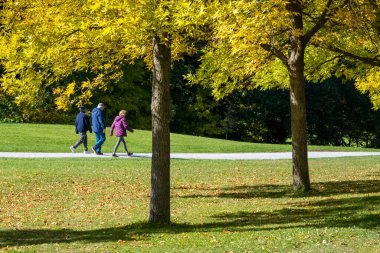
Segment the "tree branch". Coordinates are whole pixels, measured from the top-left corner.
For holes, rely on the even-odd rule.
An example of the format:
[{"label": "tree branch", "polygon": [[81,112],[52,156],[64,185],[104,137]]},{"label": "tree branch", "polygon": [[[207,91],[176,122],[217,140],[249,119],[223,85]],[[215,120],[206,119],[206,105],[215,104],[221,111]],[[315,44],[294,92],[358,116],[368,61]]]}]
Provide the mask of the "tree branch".
[{"label": "tree branch", "polygon": [[307,32],[306,33],[304,37],[304,43],[307,44],[310,40],[313,35],[314,35],[324,26],[328,19],[328,12],[331,5],[334,0],[329,0],[326,4],[326,5],[323,12],[318,19],[317,23]]},{"label": "tree branch", "polygon": [[[354,54],[355,53],[348,52],[339,48],[338,48],[331,45],[330,46],[324,47],[324,48],[336,53],[338,53],[346,57],[363,62],[364,63],[374,66],[380,66],[380,55],[377,55],[373,57],[366,57]],[[321,47],[321,45],[317,44],[313,44],[314,46]]]},{"label": "tree branch", "polygon": [[310,68],[310,72],[309,75],[314,75],[314,73],[318,71],[320,68],[321,67],[325,64],[333,61],[342,57],[341,55],[336,55],[338,56],[335,56],[324,61],[320,63],[315,67],[314,68]]},{"label": "tree branch", "polygon": [[260,46],[265,50],[271,53],[281,60],[286,67],[288,68],[288,60],[284,53],[280,50],[268,44],[261,44]]},{"label": "tree branch", "polygon": [[318,20],[314,26],[309,31],[308,30],[304,36],[303,43],[306,45],[317,32],[325,25],[329,18],[330,17],[337,11],[347,5],[350,1],[351,0],[346,0],[341,4],[338,6],[334,8],[329,12],[331,6],[334,0],[328,0],[324,9],[324,10],[317,20]]},{"label": "tree branch", "polygon": [[72,34],[73,35],[78,32],[82,30],[80,29],[75,29],[70,32],[61,36],[62,37],[58,40],[62,41],[61,40],[69,38]]}]

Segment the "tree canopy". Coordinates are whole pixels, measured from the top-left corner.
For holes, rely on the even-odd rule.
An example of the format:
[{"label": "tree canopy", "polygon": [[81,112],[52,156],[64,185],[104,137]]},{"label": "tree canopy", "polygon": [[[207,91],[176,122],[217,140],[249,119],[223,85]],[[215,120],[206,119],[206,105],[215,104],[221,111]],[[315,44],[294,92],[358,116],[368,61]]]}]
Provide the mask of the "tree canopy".
[{"label": "tree canopy", "polygon": [[171,35],[161,41],[170,43],[173,60],[181,58],[183,54],[195,51],[194,42],[188,37],[203,36],[202,31],[197,28],[197,22],[202,22],[202,9],[195,9],[196,1],[147,1],[143,0],[133,1],[84,1],[60,0],[32,1],[24,0],[22,1],[6,1],[2,17],[4,29],[0,47],[2,52],[1,59],[7,71],[2,78],[2,89],[8,93],[17,96],[17,103],[34,104],[39,96],[39,91],[65,78],[74,72],[83,71],[94,73],[92,77],[81,82],[75,82],[65,83],[53,88],[57,97],[56,102],[58,109],[67,109],[69,106],[87,104],[95,89],[107,90],[110,80],[121,78],[121,68],[127,63],[131,63],[140,58],[144,59],[148,66],[152,69],[152,37],[156,35],[161,36],[166,33]]},{"label": "tree canopy", "polygon": [[[293,30],[302,40],[305,51],[305,76],[308,81],[322,81],[334,75],[347,77],[355,80],[358,88],[364,92],[369,91],[375,107],[379,106],[378,95],[380,56],[379,46],[380,22],[379,1],[371,0],[352,1],[344,0],[286,1],[273,0],[265,1],[253,1],[237,0],[235,1],[214,1],[213,9],[214,31],[211,46],[205,53],[202,59],[201,67],[196,76],[191,76],[190,79],[213,87],[215,96],[220,98],[228,94],[233,90],[245,87],[252,88],[271,88],[275,86],[287,88],[289,83],[289,76],[287,71],[289,58],[288,53],[290,40],[289,33]],[[302,20],[302,27],[296,29],[289,19],[290,15],[299,15]],[[300,9],[296,11],[288,8],[291,3],[298,3]]]}]

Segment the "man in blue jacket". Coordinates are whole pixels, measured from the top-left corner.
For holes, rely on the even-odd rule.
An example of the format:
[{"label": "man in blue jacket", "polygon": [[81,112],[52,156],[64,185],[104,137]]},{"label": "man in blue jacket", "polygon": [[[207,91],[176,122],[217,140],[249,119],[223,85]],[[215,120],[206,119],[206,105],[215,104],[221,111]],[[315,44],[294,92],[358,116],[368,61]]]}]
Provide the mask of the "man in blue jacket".
[{"label": "man in blue jacket", "polygon": [[105,106],[103,103],[99,103],[97,107],[93,109],[92,114],[92,129],[95,134],[96,138],[96,142],[94,146],[92,146],[92,151],[97,155],[102,155],[101,149],[101,145],[105,142],[106,137],[105,136],[106,124],[104,115],[103,111]]},{"label": "man in blue jacket", "polygon": [[88,154],[87,141],[87,132],[88,130],[91,134],[92,133],[91,126],[89,119],[90,118],[86,115],[84,107],[79,107],[79,112],[76,118],[75,123],[75,128],[76,134],[80,133],[80,140],[74,145],[70,147],[70,150],[74,153],[76,148],[81,144],[83,143],[84,147],[84,154]]}]

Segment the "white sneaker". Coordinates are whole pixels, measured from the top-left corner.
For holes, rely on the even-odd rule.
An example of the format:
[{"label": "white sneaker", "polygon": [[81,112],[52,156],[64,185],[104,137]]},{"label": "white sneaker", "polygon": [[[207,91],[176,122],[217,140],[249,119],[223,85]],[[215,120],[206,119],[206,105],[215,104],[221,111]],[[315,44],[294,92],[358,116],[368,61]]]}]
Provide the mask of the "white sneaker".
[{"label": "white sneaker", "polygon": [[75,149],[72,145],[70,148],[70,149],[72,153],[75,153]]},{"label": "white sneaker", "polygon": [[90,154],[92,153],[88,151],[84,151],[83,154]]}]

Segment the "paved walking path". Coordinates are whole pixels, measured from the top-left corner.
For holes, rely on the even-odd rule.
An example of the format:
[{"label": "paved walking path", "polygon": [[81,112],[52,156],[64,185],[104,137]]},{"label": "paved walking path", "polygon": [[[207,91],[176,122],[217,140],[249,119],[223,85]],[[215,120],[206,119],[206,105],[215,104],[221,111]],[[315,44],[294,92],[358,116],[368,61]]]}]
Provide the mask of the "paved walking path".
[{"label": "paved walking path", "polygon": [[[214,160],[268,160],[287,159],[291,159],[293,153],[289,152],[275,152],[271,153],[171,153],[171,159],[191,159]],[[98,156],[93,154],[73,153],[55,153],[21,152],[0,152],[0,158],[113,158],[110,153]],[[308,158],[323,158],[346,157],[373,156],[380,156],[380,152],[308,152]],[[124,154],[119,154],[119,158],[151,158],[152,154],[150,153],[135,153],[133,156],[129,157]]]}]

